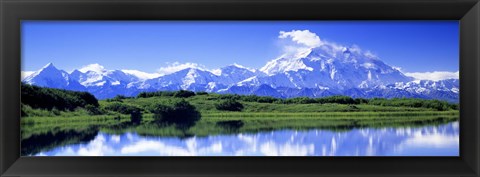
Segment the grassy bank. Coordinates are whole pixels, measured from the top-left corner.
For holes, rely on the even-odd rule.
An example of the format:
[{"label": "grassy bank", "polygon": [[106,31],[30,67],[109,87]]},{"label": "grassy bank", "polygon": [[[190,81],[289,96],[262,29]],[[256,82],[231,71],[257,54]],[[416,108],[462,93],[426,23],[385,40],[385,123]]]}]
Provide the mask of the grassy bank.
[{"label": "grassy bank", "polygon": [[147,114],[143,116],[142,122],[135,124],[131,124],[129,116],[87,116],[65,117],[30,117],[22,119],[22,138],[29,138],[31,135],[70,130],[80,131],[95,128],[111,132],[125,132],[129,131],[142,132],[146,135],[176,136],[173,134],[165,133],[171,130],[182,131],[182,135],[196,135],[205,136],[209,134],[216,134],[238,132],[254,132],[267,130],[290,129],[320,129],[343,130],[365,127],[394,127],[434,125],[445,122],[458,120],[458,114],[452,111],[444,114],[430,115],[414,115],[410,116],[400,115],[391,115],[385,114],[381,116],[362,113],[362,116],[355,116],[354,113],[337,114],[333,116],[322,114],[324,113],[311,114],[308,116],[291,114],[287,116],[273,115],[275,116],[267,116],[263,113],[251,113],[238,116],[239,113],[231,113],[227,116],[213,115],[205,116],[200,120],[192,125],[185,127],[179,127],[174,124],[168,124],[156,123],[153,114]]},{"label": "grassy bank", "polygon": [[202,114],[203,116],[208,117],[217,117],[222,118],[235,117],[259,117],[263,118],[272,117],[281,118],[288,117],[292,118],[305,117],[310,117],[317,118],[321,117],[326,118],[351,117],[361,119],[367,119],[373,117],[378,117],[401,116],[441,116],[458,115],[460,112],[453,110],[449,111],[407,111],[385,112],[366,112],[368,111],[358,112],[207,112]]}]

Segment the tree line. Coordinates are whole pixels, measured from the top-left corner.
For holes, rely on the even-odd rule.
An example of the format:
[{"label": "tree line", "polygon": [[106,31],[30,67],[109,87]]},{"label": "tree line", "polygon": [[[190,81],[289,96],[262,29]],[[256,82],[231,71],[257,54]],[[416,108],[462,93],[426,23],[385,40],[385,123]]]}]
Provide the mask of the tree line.
[{"label": "tree line", "polygon": [[91,94],[87,92],[72,91],[59,89],[47,88],[30,85],[21,83],[21,103],[29,106],[36,109],[38,108],[43,109],[51,110],[55,108],[56,109],[64,111],[72,111],[79,107],[84,108],[88,106],[91,107],[98,107],[99,105],[98,100]]},{"label": "tree line", "polygon": [[[278,98],[267,96],[248,95],[228,94],[209,94],[212,95],[216,95],[216,97],[220,102],[215,106],[219,110],[240,110],[244,108],[238,101],[250,102],[265,103],[288,104],[324,104],[328,103],[345,104],[353,105],[362,104],[385,106],[413,107],[418,108],[429,108],[441,111],[452,109],[457,110],[459,109],[459,105],[454,103],[450,103],[446,101],[421,99],[417,98],[394,98],[390,99],[382,98],[353,98],[348,96],[338,95],[319,98],[300,97],[292,98]],[[207,95],[210,93],[204,92],[196,92],[181,90],[179,91],[167,91],[147,92],[143,92],[137,95],[137,98],[160,97],[164,97],[166,96],[186,98],[198,95]]]}]

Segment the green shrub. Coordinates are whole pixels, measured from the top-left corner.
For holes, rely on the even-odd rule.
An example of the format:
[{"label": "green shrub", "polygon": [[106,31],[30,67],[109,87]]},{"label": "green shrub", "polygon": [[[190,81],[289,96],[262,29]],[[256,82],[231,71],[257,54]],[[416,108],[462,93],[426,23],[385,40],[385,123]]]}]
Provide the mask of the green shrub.
[{"label": "green shrub", "polygon": [[99,109],[99,108],[92,105],[87,105],[86,104],[85,109],[88,113],[90,115],[100,115],[105,113]]},{"label": "green shrub", "polygon": [[79,107],[83,108],[87,105],[99,106],[98,100],[91,94],[87,92],[70,91],[66,90],[40,87],[21,83],[21,100],[22,104],[28,105],[32,108],[37,109],[37,108],[51,110],[55,108],[60,111],[64,111],[67,110],[72,111]]},{"label": "green shrub", "polygon": [[349,105],[347,110],[350,111],[357,111],[360,109],[355,105]]},{"label": "green shrub", "polygon": [[170,106],[160,103],[155,103],[151,105],[150,105],[148,109],[148,111],[154,114],[154,118],[157,119],[161,119],[163,115],[165,115],[170,112],[171,112],[173,108]]},{"label": "green shrub", "polygon": [[140,124],[142,120],[142,115],[141,111],[135,111],[137,110],[133,111],[130,113],[131,117],[130,116],[131,120],[131,123],[136,124]]},{"label": "green shrub", "polygon": [[241,98],[243,96],[241,96],[237,94],[222,94],[218,96],[220,98],[218,99],[226,100],[230,99],[237,100]]},{"label": "green shrub", "polygon": [[229,99],[224,101],[223,101],[217,104],[215,104],[215,106],[217,110],[232,111],[239,111],[243,110],[244,106],[239,102],[235,100],[231,99]]},{"label": "green shrub", "polygon": [[451,109],[455,110],[459,110],[459,104],[451,104],[450,107]]},{"label": "green shrub", "polygon": [[366,104],[370,101],[368,99],[362,98],[355,98],[354,102],[355,100],[355,104]]},{"label": "green shrub", "polygon": [[445,101],[435,100],[429,100],[413,98],[395,98],[391,99],[377,98],[373,98],[375,99],[370,99],[368,104],[374,105],[389,106],[413,107],[419,108],[421,108],[419,107],[434,109],[440,111],[445,111],[451,109],[458,109],[458,108],[457,104],[451,104]]},{"label": "green shrub", "polygon": [[333,96],[320,98],[314,99],[318,102],[317,103],[325,104],[323,103],[330,103],[347,104],[358,104],[355,99],[352,98],[348,96],[335,95],[337,96]]},{"label": "green shrub", "polygon": [[180,124],[190,124],[195,122],[199,120],[200,118],[200,114],[193,105],[192,105],[188,102],[184,100],[179,100],[181,101],[173,101],[169,103],[167,103],[168,105],[164,103],[156,103],[149,108],[149,111],[153,113],[154,115],[154,119],[158,122],[162,122]]},{"label": "green shrub", "polygon": [[186,98],[190,97],[195,96],[195,92],[185,90],[182,90],[175,92],[176,93],[172,96],[179,98]]},{"label": "green shrub", "polygon": [[318,103],[320,102],[318,102],[314,99],[306,97],[298,97],[296,98],[291,98],[286,100],[286,103],[301,104],[305,104]]},{"label": "green shrub", "polygon": [[59,109],[58,111],[58,109],[54,107],[51,111],[51,113],[55,115],[56,116],[60,115],[61,113]]},{"label": "green shrub", "polygon": [[196,95],[208,95],[208,92],[202,91],[198,92],[197,91]]},{"label": "green shrub", "polygon": [[121,95],[116,95],[118,96],[114,96],[116,97],[109,99],[104,100],[108,102],[113,102],[115,101],[119,102],[123,102],[123,99],[128,99],[133,97],[128,97]]},{"label": "green shrub", "polygon": [[142,92],[137,95],[137,98],[141,98],[158,97],[168,97],[172,96],[177,92],[171,91],[158,91],[154,92]]},{"label": "green shrub", "polygon": [[26,117],[33,116],[31,117],[38,116],[47,116],[45,117],[56,116],[51,111],[44,109],[34,109],[28,105],[22,104],[21,105],[21,115],[22,117]]},{"label": "green shrub", "polygon": [[117,112],[123,114],[130,114],[135,111],[142,111],[142,109],[136,106],[131,105],[118,102],[113,102],[105,106],[105,109],[111,111]]},{"label": "green shrub", "polygon": [[251,95],[248,95],[244,96],[240,96],[240,99],[243,101],[250,102],[267,103],[273,103],[281,99],[276,98],[267,96],[261,96]]}]

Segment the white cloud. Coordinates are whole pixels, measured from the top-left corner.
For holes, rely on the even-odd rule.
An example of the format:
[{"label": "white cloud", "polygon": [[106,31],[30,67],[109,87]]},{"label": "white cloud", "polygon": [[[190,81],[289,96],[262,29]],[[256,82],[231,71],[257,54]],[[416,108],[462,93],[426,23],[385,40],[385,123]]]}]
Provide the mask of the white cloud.
[{"label": "white cloud", "polygon": [[119,143],[121,139],[119,135],[112,135],[111,137],[111,141],[116,142],[114,143]]},{"label": "white cloud", "polygon": [[34,73],[36,71],[22,71],[21,74],[21,78],[22,80]]},{"label": "white cloud", "polygon": [[305,156],[314,154],[315,146],[314,144],[296,144],[289,142],[288,142],[284,144],[278,144],[272,141],[268,141],[260,145],[260,150],[263,155],[268,156]]},{"label": "white cloud", "polygon": [[207,70],[205,66],[195,63],[189,63],[191,62],[183,63],[175,62],[165,67],[162,67],[157,70],[157,72],[161,75],[165,75],[169,74],[182,70],[189,68],[194,68],[202,70]]},{"label": "white cloud", "polygon": [[120,149],[120,153],[123,155],[136,154],[149,152],[150,153],[154,153],[160,155],[167,155],[184,156],[195,155],[183,148],[174,146],[169,146],[163,143],[164,142],[143,140],[131,145],[128,145]]},{"label": "white cloud", "polygon": [[96,138],[87,145],[79,148],[77,154],[80,156],[104,156],[105,154],[109,154],[113,152],[113,149],[107,145],[105,136],[103,135],[98,135]]},{"label": "white cloud", "polygon": [[170,145],[160,141],[147,140],[143,140],[139,141],[134,144],[124,146],[120,150],[121,155],[130,155],[147,154],[151,154],[163,156],[165,155],[172,156],[193,156],[212,155],[221,154],[223,151],[223,147],[221,142],[213,142],[205,146],[198,147],[195,137],[184,142],[186,146],[176,145]]},{"label": "white cloud", "polygon": [[446,135],[439,133],[432,133],[434,134],[426,135],[421,134],[419,135],[415,135],[412,137],[407,139],[401,144],[398,146],[409,146],[410,148],[427,147],[443,148],[448,147],[458,147],[459,143],[459,136],[457,135]]},{"label": "white cloud", "polygon": [[283,53],[284,53],[282,57],[288,57],[286,58],[292,57],[297,58],[301,57],[306,54],[308,54],[311,49],[317,47],[321,46],[323,43],[320,39],[321,38],[314,33],[313,33],[308,30],[293,30],[288,32],[282,31],[280,31],[279,34],[278,38],[282,40],[286,40],[287,44],[286,43],[283,47]]},{"label": "white cloud", "polygon": [[280,35],[278,37],[281,39],[289,38],[290,39],[298,44],[301,44],[311,48],[317,47],[321,45],[322,45],[322,41],[320,39],[316,34],[311,32],[308,30],[293,30],[288,32],[282,31],[280,31]]},{"label": "white cloud", "polygon": [[435,71],[433,72],[417,72],[405,73],[406,76],[409,76],[414,78],[417,80],[431,80],[435,81],[449,79],[458,79],[459,77],[459,71],[455,72],[441,71]]},{"label": "white cloud", "polygon": [[313,48],[319,48],[327,53],[334,56],[338,53],[343,52],[347,49],[351,52],[354,53],[365,55],[366,57],[375,59],[378,58],[376,54],[370,51],[364,51],[358,46],[354,44],[350,46],[341,45],[330,41],[322,40],[317,34],[312,32],[308,30],[293,30],[288,32],[280,31],[278,38],[284,41],[283,46],[283,55],[279,58],[301,58],[306,56],[304,55],[308,55]]}]

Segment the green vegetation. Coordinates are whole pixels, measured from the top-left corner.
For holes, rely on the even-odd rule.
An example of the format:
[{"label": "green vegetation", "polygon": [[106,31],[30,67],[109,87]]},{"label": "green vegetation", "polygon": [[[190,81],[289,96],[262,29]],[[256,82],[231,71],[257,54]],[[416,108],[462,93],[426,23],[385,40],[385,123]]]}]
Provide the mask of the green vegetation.
[{"label": "green vegetation", "polygon": [[195,93],[191,91],[179,90],[181,91],[174,92],[176,93],[172,96],[179,98],[186,98],[190,97],[195,96]]},{"label": "green vegetation", "polygon": [[[183,122],[179,120],[189,116],[198,117],[204,116],[264,117],[277,117],[293,115],[311,116],[328,115],[362,115],[374,116],[379,115],[441,115],[458,113],[459,106],[445,101],[404,98],[385,99],[377,98],[372,99],[354,98],[343,96],[335,96],[320,98],[309,98],[303,97],[284,99],[263,96],[247,95],[218,94],[202,92],[196,93],[184,90],[174,91],[143,92],[134,97],[116,96],[115,98],[99,101],[86,92],[77,92],[54,89],[44,88],[22,84],[22,117],[51,117],[60,116],[67,117],[83,115],[106,115],[113,116],[137,114],[154,114],[159,119],[167,120],[171,122]],[[167,117],[181,117],[174,121]],[[43,102],[38,100],[48,100]]]},{"label": "green vegetation", "polygon": [[79,107],[84,107],[90,105],[97,107],[99,106],[98,100],[91,94],[87,92],[81,92],[62,90],[58,89],[44,88],[25,84],[21,84],[21,100],[22,104],[27,105],[35,109],[45,109],[50,110],[55,109],[62,110],[67,110],[72,111]]},{"label": "green vegetation", "polygon": [[215,104],[215,106],[217,110],[230,111],[240,111],[244,108],[242,104],[239,102],[235,100],[231,99],[229,99],[225,100],[220,102],[221,103]]},{"label": "green vegetation", "polygon": [[[141,98],[158,97],[169,97],[171,96],[179,98],[186,98],[191,97],[196,95],[195,92],[183,90],[178,90],[180,91],[166,91],[148,92],[142,92],[136,96],[138,97],[136,98]],[[203,94],[207,92],[205,92],[200,93]]]},{"label": "green vegetation", "polygon": [[149,107],[149,111],[153,114],[156,121],[159,122],[178,124],[185,124],[189,125],[195,122],[200,119],[200,114],[193,105],[186,101],[182,99],[183,100],[173,100],[166,104],[164,103],[155,103]]},{"label": "green vegetation", "polygon": [[120,113],[123,114],[130,114],[133,112],[139,112],[144,110],[134,105],[122,103],[123,102],[112,102],[112,103],[105,105],[104,109],[107,110]]},{"label": "green vegetation", "polygon": [[142,113],[139,111],[134,111],[130,113],[130,118],[131,116],[130,122],[134,124],[140,124],[142,120]]},{"label": "green vegetation", "polygon": [[426,108],[431,108],[439,111],[454,110],[458,110],[458,104],[449,104],[449,103],[445,101],[434,100],[412,99],[402,98],[386,99],[380,98],[376,98],[368,101],[368,104],[372,105],[391,106],[410,107],[421,108],[419,107]]}]

